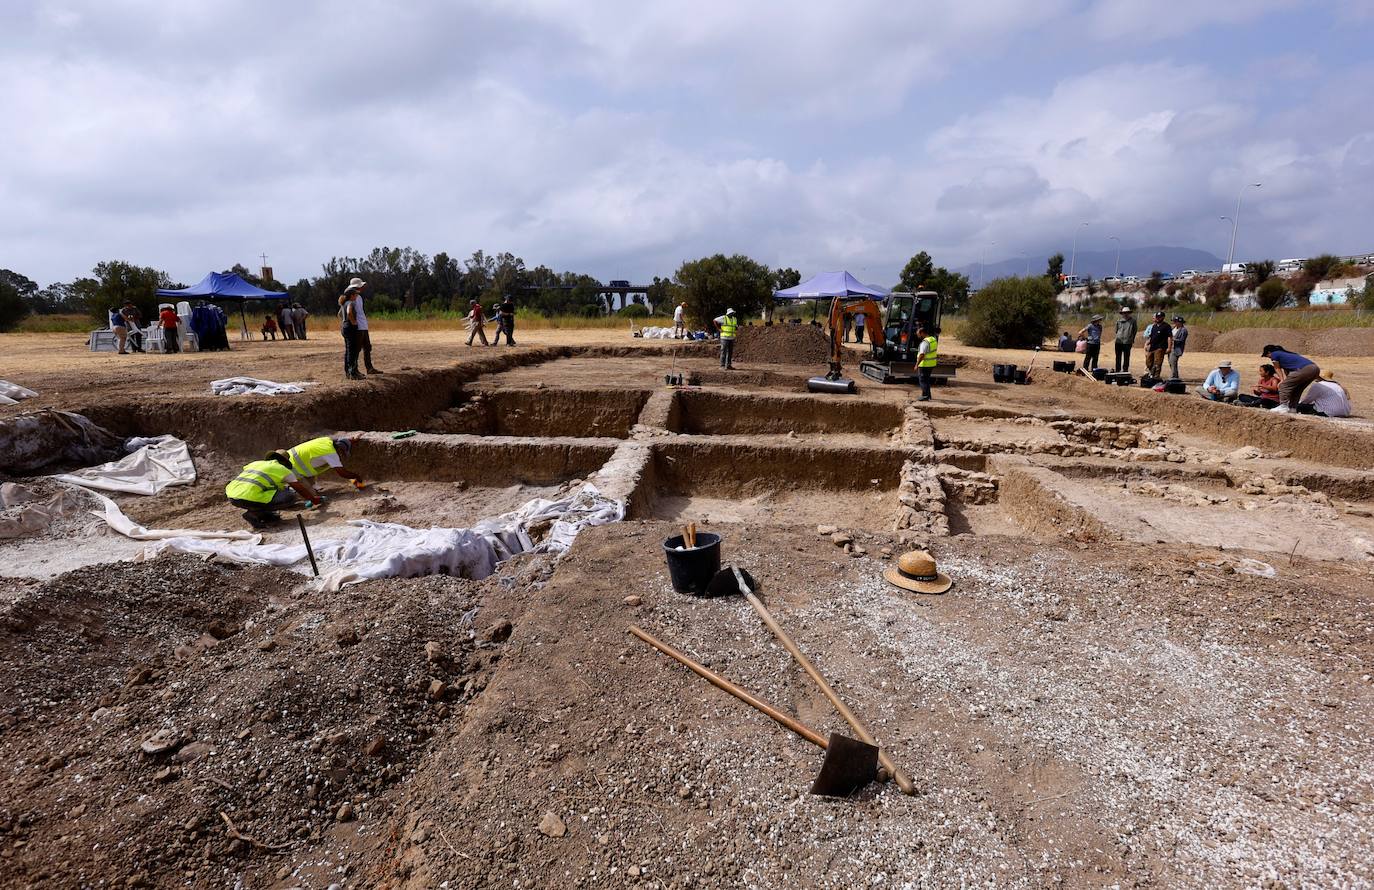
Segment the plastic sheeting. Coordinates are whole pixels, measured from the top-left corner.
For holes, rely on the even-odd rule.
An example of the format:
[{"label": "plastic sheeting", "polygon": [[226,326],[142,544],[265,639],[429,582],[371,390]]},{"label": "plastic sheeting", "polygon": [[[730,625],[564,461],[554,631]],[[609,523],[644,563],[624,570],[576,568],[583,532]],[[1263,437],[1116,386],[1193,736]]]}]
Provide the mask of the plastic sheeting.
[{"label": "plastic sheeting", "polygon": [[[564,553],[582,529],[624,519],[625,505],[602,495],[593,485],[588,484],[557,499],[533,499],[517,510],[481,522],[469,529],[436,528],[416,529],[401,524],[356,520],[351,523],[359,529],[343,541],[332,539],[314,542],[315,556],[322,566],[321,586],[335,591],[345,584],[386,577],[417,577],[430,574],[446,574],[480,580],[492,574],[499,562],[521,552]],[[216,541],[172,537],[144,549],[135,559],[147,560],[171,549],[239,563],[298,567],[307,555],[304,545],[256,544],[227,544]]]},{"label": "plastic sheeting", "polygon": [[232,377],[210,382],[211,391],[217,395],[240,395],[244,394],[265,395],[275,395],[301,393],[305,387],[313,384],[304,382],[284,383],[249,377]]},{"label": "plastic sheeting", "polygon": [[38,491],[32,486],[19,483],[2,483],[0,487],[0,540],[19,538],[46,530],[57,519],[81,513],[88,505],[86,495],[68,487],[64,487],[54,493]]},{"label": "plastic sheeting", "polygon": [[10,405],[17,404],[23,400],[36,397],[38,393],[18,385],[0,379],[0,405]]},{"label": "plastic sheeting", "polygon": [[0,471],[16,475],[36,473],[53,464],[82,465],[105,461],[123,453],[123,440],[81,415],[53,409],[20,414],[0,421]]},{"label": "plastic sheeting", "polygon": [[130,439],[125,445],[135,450],[122,459],[51,477],[58,481],[93,489],[152,496],[170,486],[193,484],[198,477],[186,442],[169,435],[159,437]]}]

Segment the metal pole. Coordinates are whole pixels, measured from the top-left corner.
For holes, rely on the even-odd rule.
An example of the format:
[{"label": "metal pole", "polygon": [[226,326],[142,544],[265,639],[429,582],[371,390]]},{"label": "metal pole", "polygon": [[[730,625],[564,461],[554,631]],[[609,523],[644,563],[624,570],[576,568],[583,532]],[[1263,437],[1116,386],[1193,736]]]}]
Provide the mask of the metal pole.
[{"label": "metal pole", "polygon": [[[1243,186],[1237,198],[1237,205],[1235,215],[1232,219],[1233,225],[1233,229],[1230,246],[1228,252],[1227,266],[1232,265],[1234,261],[1235,246],[1237,237],[1238,223],[1244,191]],[[1258,188],[1263,185],[1260,183],[1254,183],[1249,186]]]},{"label": "metal pole", "polygon": [[318,567],[311,543],[308,536],[302,515],[298,513],[297,518],[300,531],[305,544],[314,575],[315,577],[319,577],[319,572]]},{"label": "metal pole", "polygon": [[1120,238],[1116,236],[1109,236],[1109,240],[1113,240],[1116,241],[1118,246],[1115,265],[1114,277],[1119,278],[1120,250],[1121,252]]},{"label": "metal pole", "polygon": [[[1071,265],[1069,275],[1073,276],[1076,269],[1076,246],[1078,234],[1077,227],[1075,229],[1073,241],[1073,248],[1071,256]],[[1086,227],[1090,224],[1086,221],[1081,224],[1082,227]]]}]

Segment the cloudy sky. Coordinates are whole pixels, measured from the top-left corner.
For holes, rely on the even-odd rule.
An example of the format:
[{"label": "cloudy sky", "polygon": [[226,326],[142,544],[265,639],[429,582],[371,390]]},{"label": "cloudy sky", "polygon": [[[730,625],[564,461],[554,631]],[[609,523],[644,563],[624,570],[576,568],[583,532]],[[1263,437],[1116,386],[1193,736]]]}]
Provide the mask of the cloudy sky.
[{"label": "cloudy sky", "polygon": [[810,272],[845,267],[874,282],[891,282],[909,255],[924,248],[946,265],[1066,249],[1077,227],[1082,249],[1166,244],[1225,252],[1238,191],[1245,190],[1237,259],[1374,251],[1374,0],[1036,0],[850,0],[846,3],[768,0],[388,0],[381,2],[103,0],[91,2],[4,0],[0,16],[0,263],[45,283],[86,274],[97,260],[119,258],[159,267],[186,282],[266,252],[282,281],[314,275],[331,255],[358,255],[377,245],[410,245],[426,253],[510,250],[535,263],[617,279],[670,274],[683,259],[723,250]]}]

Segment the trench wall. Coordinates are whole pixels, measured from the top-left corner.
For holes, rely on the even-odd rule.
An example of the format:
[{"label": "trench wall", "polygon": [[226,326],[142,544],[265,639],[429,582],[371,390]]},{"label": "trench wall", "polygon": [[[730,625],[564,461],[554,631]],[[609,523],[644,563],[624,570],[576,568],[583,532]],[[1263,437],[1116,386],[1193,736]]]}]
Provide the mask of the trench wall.
[{"label": "trench wall", "polygon": [[386,433],[365,433],[356,443],[347,465],[365,478],[416,480],[440,482],[464,481],[483,487],[502,487],[515,484],[551,485],[575,478],[584,478],[596,472],[611,458],[620,443],[612,439],[543,439],[421,434],[396,441]]},{"label": "trench wall", "polygon": [[807,432],[881,433],[897,429],[903,423],[903,408],[901,404],[851,399],[822,400],[810,395],[788,396],[684,390],[677,392],[677,410],[670,419],[673,432],[695,434],[738,435]]}]

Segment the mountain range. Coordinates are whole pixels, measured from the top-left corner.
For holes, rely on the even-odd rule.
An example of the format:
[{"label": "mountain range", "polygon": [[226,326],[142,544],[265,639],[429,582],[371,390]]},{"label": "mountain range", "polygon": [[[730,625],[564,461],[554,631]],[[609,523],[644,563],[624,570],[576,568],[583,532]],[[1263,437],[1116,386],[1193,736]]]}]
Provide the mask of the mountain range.
[{"label": "mountain range", "polygon": [[[1224,261],[1209,252],[1190,248],[1163,246],[1124,248],[1120,252],[1120,276],[1134,275],[1143,278],[1155,271],[1176,274],[1186,269],[1204,271],[1221,269]],[[1009,276],[1026,274],[1028,266],[1031,274],[1043,274],[1047,268],[1048,254],[988,262],[982,267],[981,280],[986,281]],[[1074,273],[1100,279],[1114,274],[1117,261],[1117,250],[1079,250],[1074,263]],[[953,270],[967,276],[974,289],[980,285],[980,268],[977,262]],[[1070,273],[1070,257],[1065,255],[1064,272]]]}]

